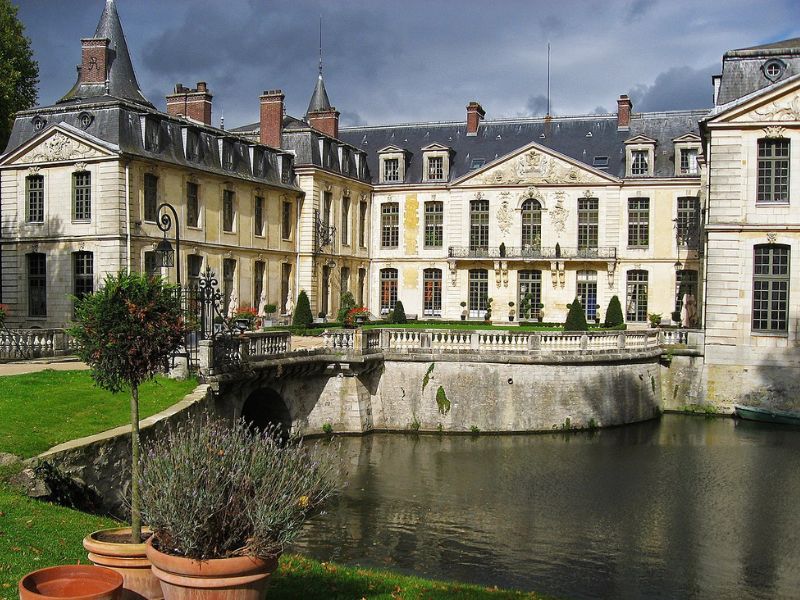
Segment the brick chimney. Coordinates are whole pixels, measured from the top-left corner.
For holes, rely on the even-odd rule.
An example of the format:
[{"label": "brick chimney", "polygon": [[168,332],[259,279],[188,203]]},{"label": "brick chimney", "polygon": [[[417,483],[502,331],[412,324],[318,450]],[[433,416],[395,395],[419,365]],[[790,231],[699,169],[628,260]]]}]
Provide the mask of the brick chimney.
[{"label": "brick chimney", "polygon": [[82,63],[80,69],[79,83],[104,83],[107,78],[108,56],[108,48],[111,40],[105,38],[85,38],[81,40],[82,48]]},{"label": "brick chimney", "polygon": [[333,107],[327,110],[310,112],[306,116],[311,127],[325,134],[334,138],[338,138],[339,117],[340,113]]},{"label": "brick chimney", "polygon": [[281,148],[281,143],[282,127],[284,108],[284,95],[280,89],[264,91],[260,98],[260,142],[265,145],[275,148]]},{"label": "brick chimney", "polygon": [[198,82],[195,89],[184,87],[181,83],[177,83],[172,94],[166,96],[167,113],[174,116],[184,117],[190,120],[207,125],[211,125],[212,113],[212,95],[208,90],[206,82]]},{"label": "brick chimney", "polygon": [[632,103],[628,96],[623,94],[619,98],[617,101],[618,105],[618,130],[625,130],[629,129],[632,110]]},{"label": "brick chimney", "polygon": [[485,111],[477,101],[471,101],[467,106],[467,123],[466,136],[476,136],[477,134],[480,121],[485,117]]}]

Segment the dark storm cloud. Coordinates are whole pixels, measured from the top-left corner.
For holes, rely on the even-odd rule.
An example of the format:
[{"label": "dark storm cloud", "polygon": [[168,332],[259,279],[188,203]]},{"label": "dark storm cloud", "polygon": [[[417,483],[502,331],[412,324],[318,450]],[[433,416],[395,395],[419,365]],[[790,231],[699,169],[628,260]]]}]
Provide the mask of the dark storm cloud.
[{"label": "dark storm cloud", "polygon": [[528,99],[527,104],[528,113],[533,116],[546,114],[548,110],[548,100],[546,95],[539,95],[535,96],[532,96]]},{"label": "dark storm cloud", "polygon": [[655,0],[632,0],[628,6],[625,14],[626,16],[626,21],[631,22],[641,19],[653,8],[656,3]]},{"label": "dark storm cloud", "polygon": [[637,85],[628,92],[637,112],[660,111],[674,109],[687,109],[711,107],[712,99],[711,76],[717,73],[720,68],[716,65],[711,65],[705,68],[696,70],[689,67],[676,67],[659,74],[652,85]]}]

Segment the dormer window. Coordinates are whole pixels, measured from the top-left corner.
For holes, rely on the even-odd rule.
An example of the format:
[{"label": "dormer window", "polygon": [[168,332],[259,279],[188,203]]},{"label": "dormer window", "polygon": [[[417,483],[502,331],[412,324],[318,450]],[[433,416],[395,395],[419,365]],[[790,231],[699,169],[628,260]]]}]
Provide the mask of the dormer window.
[{"label": "dormer window", "polygon": [[156,119],[147,117],[145,123],[145,149],[151,152],[159,152],[160,146],[159,132],[160,124]]},{"label": "dormer window", "polygon": [[432,182],[445,181],[449,178],[449,169],[450,149],[440,144],[435,143],[422,148],[424,161],[423,168],[424,181]]},{"label": "dormer window", "polygon": [[378,151],[380,164],[380,183],[402,183],[405,179],[405,172],[407,160],[407,151],[392,145],[384,148]]},{"label": "dormer window", "polygon": [[698,157],[700,153],[700,137],[693,133],[689,133],[673,139],[675,151],[675,176],[699,176]]},{"label": "dormer window", "polygon": [[765,62],[762,66],[762,71],[765,77],[771,82],[775,82],[783,76],[786,66],[786,65],[781,59],[772,59]]},{"label": "dormer window", "polygon": [[648,177],[653,176],[654,170],[655,140],[641,135],[639,135],[626,141],[626,176],[631,177]]}]

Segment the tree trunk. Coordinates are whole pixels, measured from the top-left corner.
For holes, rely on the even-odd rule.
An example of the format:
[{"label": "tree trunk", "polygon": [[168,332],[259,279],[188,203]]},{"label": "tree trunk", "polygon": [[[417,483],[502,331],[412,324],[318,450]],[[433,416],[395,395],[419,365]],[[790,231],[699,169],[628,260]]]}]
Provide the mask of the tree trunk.
[{"label": "tree trunk", "polygon": [[141,523],[139,489],[139,407],[138,386],[134,385],[131,389],[131,503],[131,543],[141,543]]}]

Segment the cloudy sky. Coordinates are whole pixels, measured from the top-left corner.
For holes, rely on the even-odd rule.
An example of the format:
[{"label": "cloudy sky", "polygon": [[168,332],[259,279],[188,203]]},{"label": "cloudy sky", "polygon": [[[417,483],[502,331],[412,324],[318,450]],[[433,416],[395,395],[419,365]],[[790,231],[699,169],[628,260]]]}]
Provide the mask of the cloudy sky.
[{"label": "cloudy sky", "polygon": [[[258,120],[258,96],[263,89],[283,88],[289,114],[303,116],[315,83],[318,57],[318,21],[322,15],[326,86],[332,103],[341,111],[343,124],[373,124],[464,119],[466,102],[479,100],[490,118],[543,114],[546,110],[547,42],[551,44],[551,112],[559,115],[614,111],[619,93],[631,94],[635,111],[695,108],[711,105],[711,75],[719,72],[723,51],[800,36],[800,3],[796,0],[526,0],[116,0],[142,91],[157,107],[164,108],[164,96],[178,82],[192,86],[199,80],[207,81],[214,96],[214,124],[223,113],[228,128]],[[80,61],[80,38],[93,36],[105,0],[14,0],[40,65],[40,104],[51,104],[75,83],[75,67]]]}]

